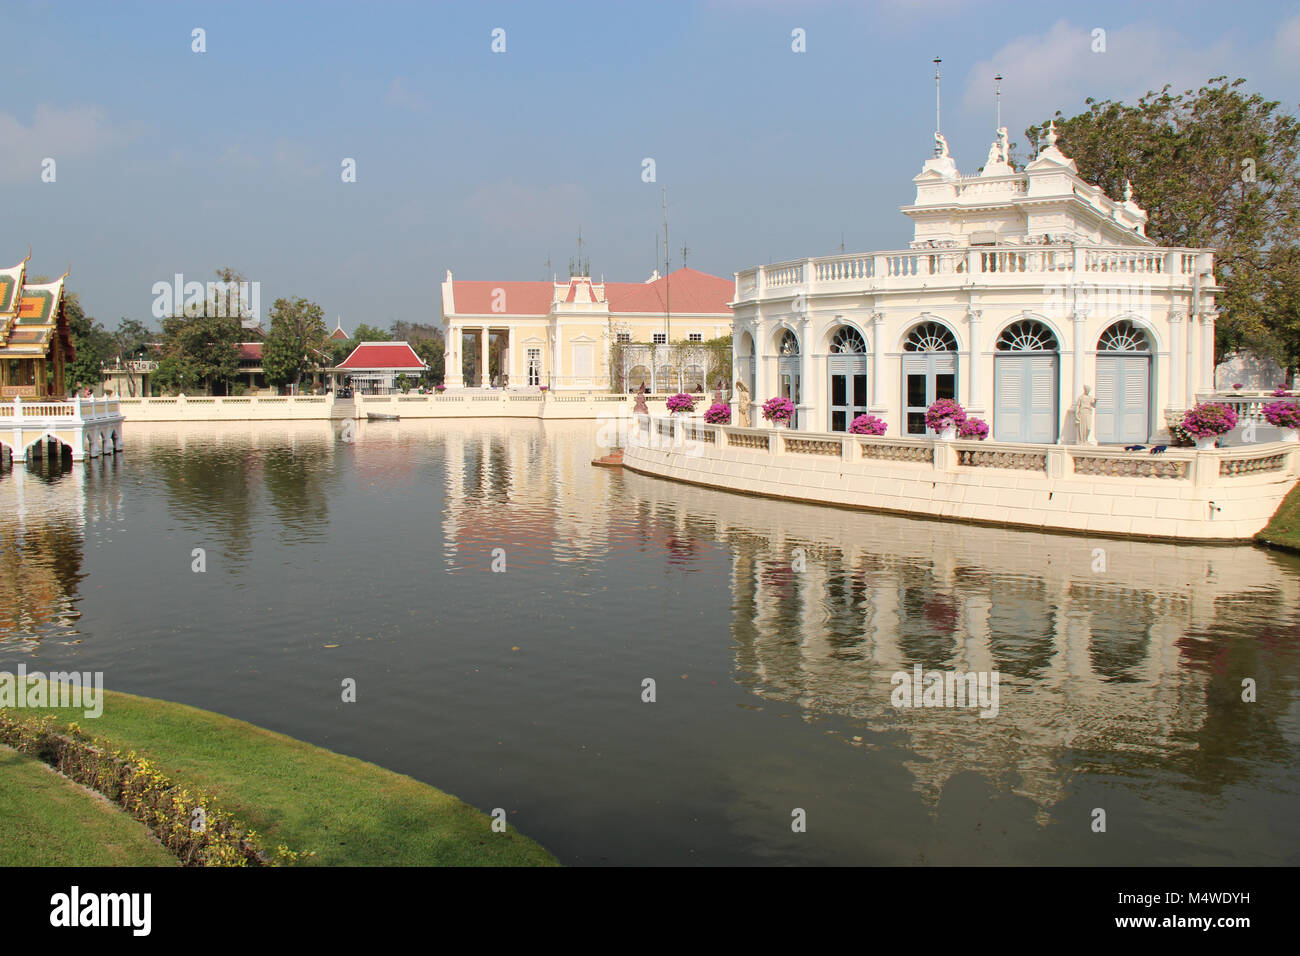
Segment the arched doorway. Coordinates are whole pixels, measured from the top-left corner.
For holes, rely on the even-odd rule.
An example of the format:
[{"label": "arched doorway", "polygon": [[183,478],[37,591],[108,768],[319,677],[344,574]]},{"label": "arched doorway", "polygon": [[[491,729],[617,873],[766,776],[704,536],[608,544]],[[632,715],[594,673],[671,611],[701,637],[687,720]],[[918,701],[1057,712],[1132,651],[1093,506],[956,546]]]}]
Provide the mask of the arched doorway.
[{"label": "arched doorway", "polygon": [[630,369],[627,379],[627,387],[629,391],[634,392],[638,390],[643,386],[649,391],[651,388],[651,378],[650,369],[645,365],[641,364],[637,364]]},{"label": "arched doorway", "polygon": [[1104,444],[1138,443],[1147,441],[1150,430],[1152,344],[1147,332],[1127,319],[1109,326],[1098,339],[1097,372],[1095,416],[1097,442]]},{"label": "arched doorway", "polygon": [[867,361],[865,340],[857,330],[848,326],[840,326],[832,336],[828,355],[829,407],[829,430],[835,432],[846,432],[853,419],[867,411]]},{"label": "arched doorway", "polygon": [[791,428],[798,428],[798,409],[801,399],[800,350],[798,341],[794,333],[787,329],[783,331],[778,348],[778,394],[790,400],[795,407],[795,412],[790,424]]},{"label": "arched doorway", "polygon": [[1058,433],[1059,371],[1059,341],[1049,327],[1036,319],[1021,319],[1004,328],[996,343],[995,368],[994,434],[997,441],[1051,444],[1056,442]]},{"label": "arched doorway", "polygon": [[957,342],[951,330],[938,322],[928,321],[915,326],[904,341],[902,362],[903,400],[905,415],[905,433],[911,435],[926,435],[925,413],[929,406],[939,399],[957,399]]}]

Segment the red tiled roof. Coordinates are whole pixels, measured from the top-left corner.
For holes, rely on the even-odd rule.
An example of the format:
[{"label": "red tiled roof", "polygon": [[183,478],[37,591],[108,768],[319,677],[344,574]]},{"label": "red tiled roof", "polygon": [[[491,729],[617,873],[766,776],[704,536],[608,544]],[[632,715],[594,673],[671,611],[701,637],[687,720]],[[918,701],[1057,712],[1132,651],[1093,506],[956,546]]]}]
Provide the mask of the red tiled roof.
[{"label": "red tiled roof", "polygon": [[[682,268],[651,283],[610,282],[605,284],[605,293],[611,313],[665,313],[664,288],[669,287],[673,314],[714,314],[732,316],[728,304],[734,293],[734,281],[686,268]],[[456,315],[491,315],[498,289],[504,291],[504,314],[545,316],[550,311],[555,287],[553,282],[502,282],[453,280],[453,293]],[[567,298],[572,302],[573,288],[571,284]]]},{"label": "red tiled roof", "polygon": [[357,345],[349,356],[336,367],[343,369],[359,370],[380,369],[400,369],[421,370],[428,368],[407,342],[365,342]]},{"label": "red tiled roof", "polygon": [[328,338],[334,340],[346,340],[349,336],[340,327],[336,327],[336,329],[330,334]]},{"label": "red tiled roof", "polygon": [[259,342],[247,342],[243,343],[238,343],[239,357],[240,361],[261,361],[263,356],[263,343]]}]

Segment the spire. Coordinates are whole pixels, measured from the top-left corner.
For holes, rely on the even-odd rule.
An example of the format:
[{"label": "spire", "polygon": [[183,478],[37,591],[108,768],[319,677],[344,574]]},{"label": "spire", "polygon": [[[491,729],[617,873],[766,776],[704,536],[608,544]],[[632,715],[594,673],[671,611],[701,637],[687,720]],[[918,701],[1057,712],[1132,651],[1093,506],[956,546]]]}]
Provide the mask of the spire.
[{"label": "spire", "polygon": [[941,131],[941,74],[940,70],[941,58],[935,57],[932,62],[935,66],[936,118],[936,127],[933,137],[933,157],[925,161],[920,177],[932,178],[936,176],[946,180],[955,180],[960,177],[955,164],[950,156],[948,143]]}]

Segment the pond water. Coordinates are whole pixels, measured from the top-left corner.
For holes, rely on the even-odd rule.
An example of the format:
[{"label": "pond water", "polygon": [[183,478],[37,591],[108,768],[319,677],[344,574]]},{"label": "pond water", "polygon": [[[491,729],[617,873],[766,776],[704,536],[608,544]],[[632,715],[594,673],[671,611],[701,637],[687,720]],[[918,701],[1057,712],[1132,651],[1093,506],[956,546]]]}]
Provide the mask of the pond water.
[{"label": "pond water", "polygon": [[[761,500],[595,467],[597,425],[583,422],[358,422],[353,442],[328,422],[128,425],[125,456],[76,464],[37,462],[0,474],[0,669],[102,670],[107,687],[212,709],[417,777],[485,809],[506,808],[511,823],[571,864],[800,863],[1294,864],[1300,861],[1300,610],[1300,559],[1255,549],[1134,543],[983,528]],[[921,670],[998,675],[997,707],[897,707],[893,674]],[[340,701],[343,679],[357,680],[357,703]],[[1106,833],[1092,831],[1096,809],[1106,812]],[[1242,701],[1244,680],[1254,681],[1256,700]]]}]

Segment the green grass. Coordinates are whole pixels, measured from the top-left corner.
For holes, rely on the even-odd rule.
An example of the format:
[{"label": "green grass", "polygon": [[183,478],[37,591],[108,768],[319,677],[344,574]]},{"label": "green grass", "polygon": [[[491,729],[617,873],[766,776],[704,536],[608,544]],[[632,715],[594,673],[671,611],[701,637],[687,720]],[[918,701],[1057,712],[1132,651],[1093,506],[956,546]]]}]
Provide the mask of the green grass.
[{"label": "green grass", "polygon": [[1282,502],[1267,526],[1255,536],[1255,541],[1300,552],[1300,483],[1297,483]]},{"label": "green grass", "polygon": [[[442,865],[559,865],[547,850],[513,830],[494,834],[489,816],[450,795],[407,776],[218,714],[174,703],[106,691],[102,717],[77,721],[84,731],[124,753],[133,749],[149,759],[175,782],[207,791],[218,805],[257,832],[262,846],[269,851],[281,844],[298,853],[316,853],[297,865],[435,866]],[[65,725],[70,719],[67,711],[29,708],[7,711],[17,718],[52,713]]]},{"label": "green grass", "polygon": [[0,745],[0,860],[6,866],[177,866],[180,862],[150,835],[146,827],[104,799],[51,770],[41,761]]}]

